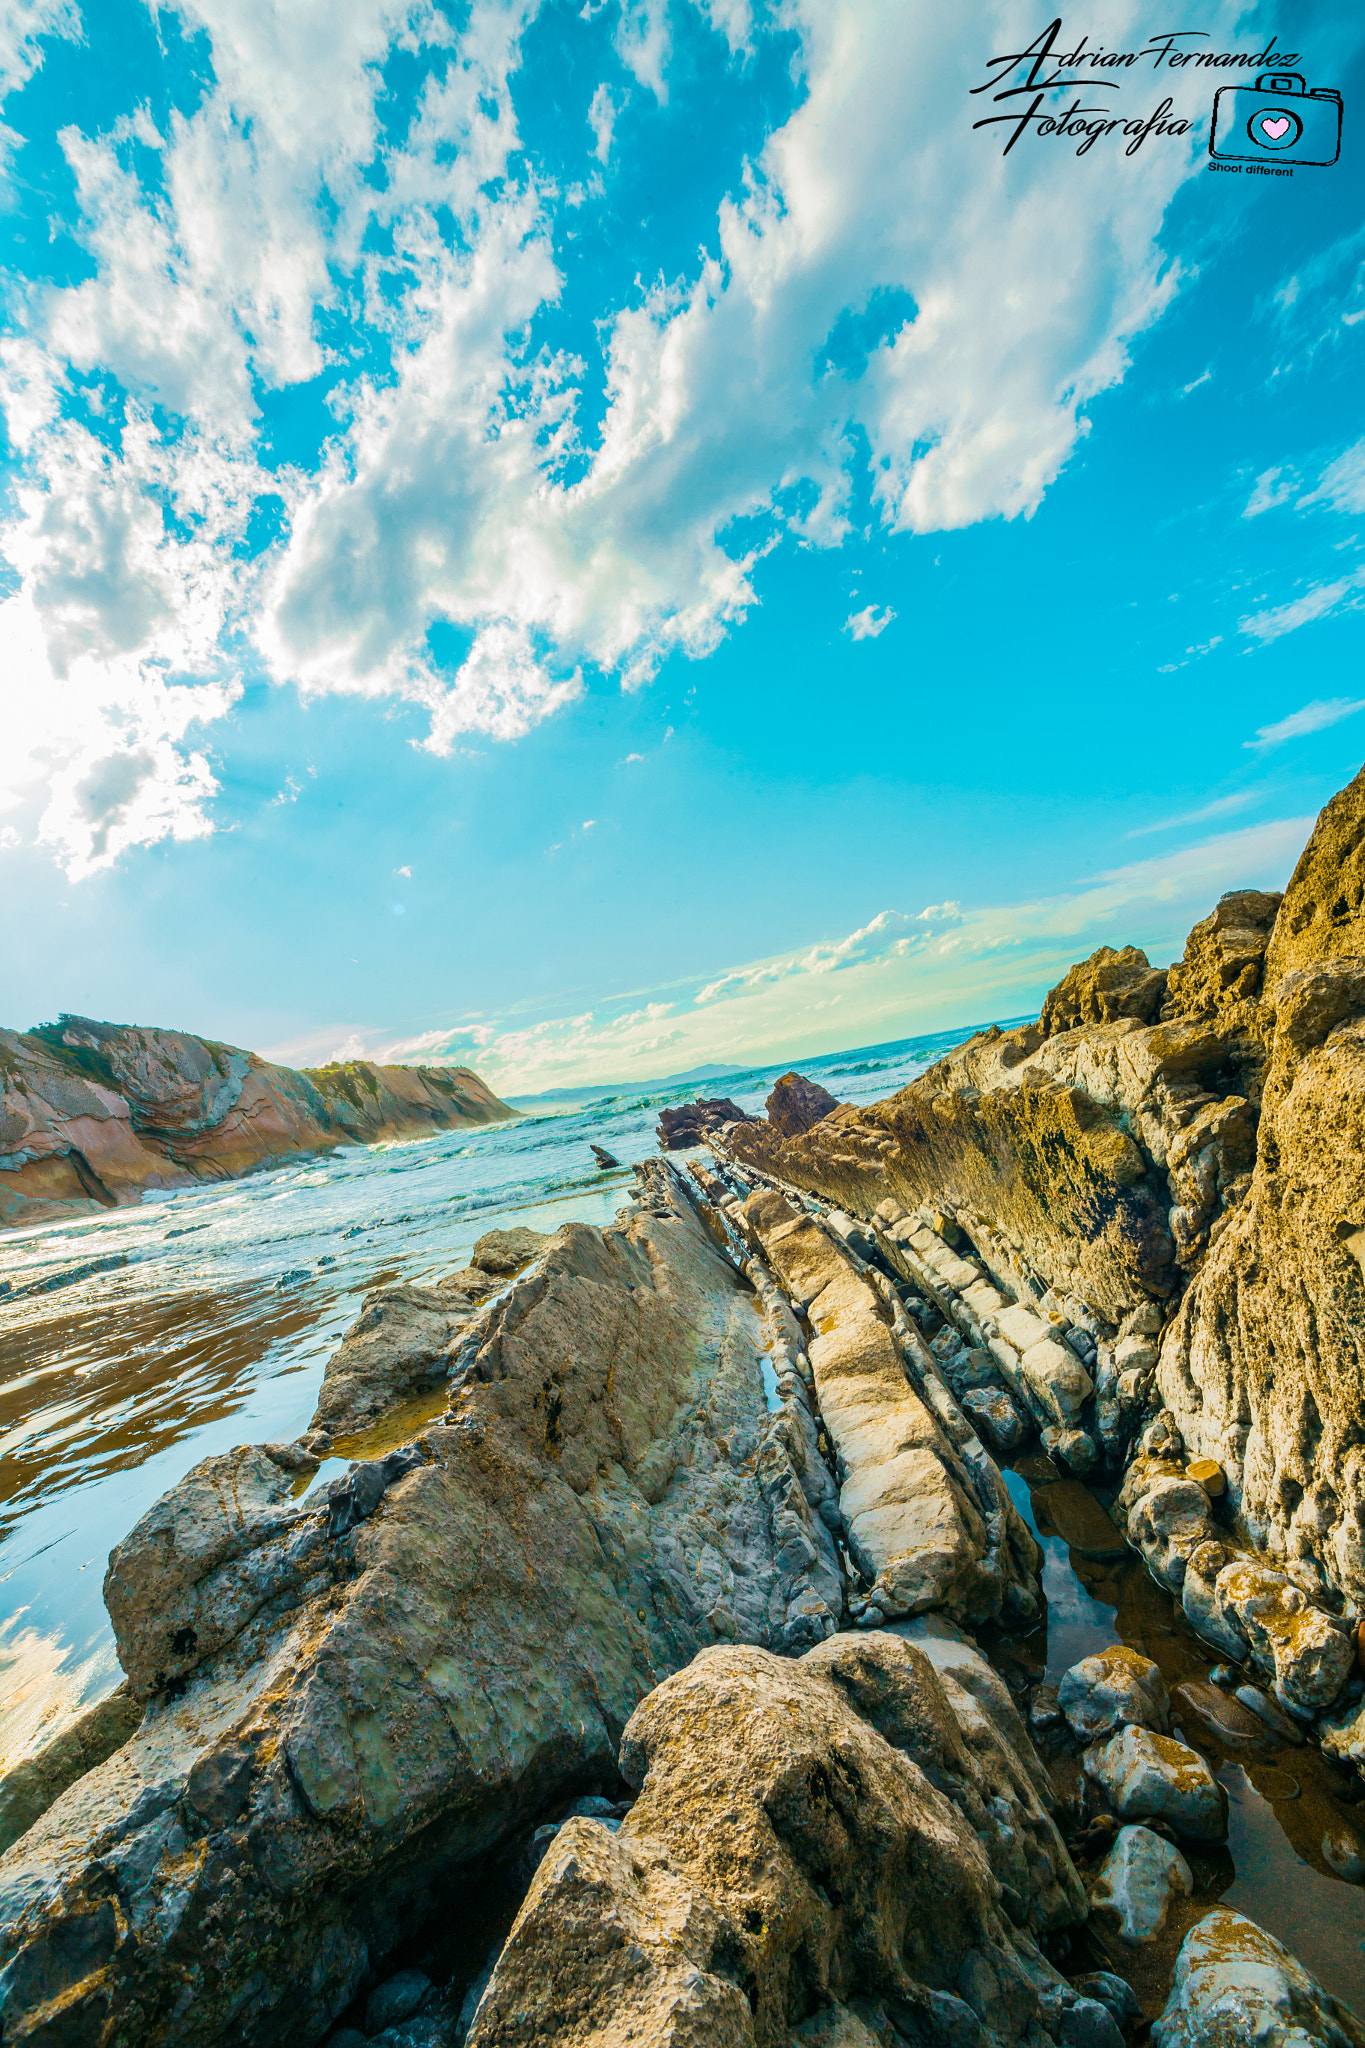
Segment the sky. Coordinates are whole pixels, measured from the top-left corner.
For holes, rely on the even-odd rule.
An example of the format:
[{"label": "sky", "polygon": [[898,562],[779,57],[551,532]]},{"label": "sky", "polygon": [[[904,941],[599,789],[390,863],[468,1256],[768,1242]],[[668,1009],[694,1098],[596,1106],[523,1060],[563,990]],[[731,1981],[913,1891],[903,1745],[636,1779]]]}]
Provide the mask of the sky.
[{"label": "sky", "polygon": [[[1365,757],[1365,177],[1365,14],[1341,0],[1249,7],[1100,0],[1055,18],[1018,0],[324,0],[0,0],[0,1020],[21,1028],[65,1011],[197,1031],[301,1064],[354,1056],[471,1063],[504,1093],[791,1057],[1031,1012],[1071,961],[1108,942],[1169,960],[1224,889],[1284,886],[1318,810]],[[1342,95],[1340,160],[1301,161],[1338,119],[1335,101],[1308,101],[1302,147],[1266,166],[1209,162],[1214,92],[1255,91],[1256,61]]]}]

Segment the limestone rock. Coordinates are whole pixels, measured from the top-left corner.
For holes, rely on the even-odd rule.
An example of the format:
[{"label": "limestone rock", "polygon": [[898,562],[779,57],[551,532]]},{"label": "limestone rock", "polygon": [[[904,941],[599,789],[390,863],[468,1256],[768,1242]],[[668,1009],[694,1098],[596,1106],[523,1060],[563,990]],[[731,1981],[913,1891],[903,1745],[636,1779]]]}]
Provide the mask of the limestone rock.
[{"label": "limestone rock", "polygon": [[1169,1698],[1158,1666],[1150,1659],[1122,1644],[1108,1647],[1078,1662],[1063,1675],[1058,1688],[1059,1704],[1074,1735],[1090,1743],[1130,1724],[1166,1734],[1170,1726]]},{"label": "limestone rock", "polygon": [[1147,1024],[1157,1016],[1166,992],[1166,973],[1153,969],[1144,951],[1129,945],[1117,951],[1104,945],[1082,963],[1073,966],[1045,1000],[1038,1024],[1044,1038],[1085,1025],[1111,1023],[1120,1018],[1133,1018]]},{"label": "limestone rock", "polygon": [[947,1394],[927,1356],[917,1357],[915,1335],[857,1268],[832,1235],[774,1191],[751,1195],[742,1214],[791,1294],[806,1305],[815,1334],[808,1347],[821,1413],[846,1472],[839,1502],[851,1555],[873,1584],[873,1600],[891,1617],[942,1607],[978,1619],[1031,1610],[1038,1553],[994,1465]]},{"label": "limestone rock", "polygon": [[[391,1456],[399,1468],[360,1521],[290,1492],[294,1476],[257,1448],[206,1461],[115,1552],[110,1603],[131,1685],[154,1692],[137,1734],[60,1796],[0,1861],[0,1969],[6,2042],[136,2040],[141,2048],[282,2048],[320,2040],[368,1975],[431,1912],[433,1887],[585,1788],[616,1788],[619,1735],[640,1699],[709,1642],[749,1637],[791,1655],[835,1628],[844,1592],[832,1536],[807,1500],[787,1444],[816,1444],[812,1418],[766,1402],[762,1366],[769,1340],[751,1288],[718,1249],[671,1168],[655,1159],[639,1171],[639,1207],[606,1231],[569,1225],[496,1309],[447,1417]],[[287,1584],[280,1565],[294,1543],[313,1546]],[[200,1623],[196,1644],[166,1635]]]},{"label": "limestone rock", "polygon": [[1121,1939],[1134,1945],[1151,1939],[1164,1928],[1171,1900],[1178,1895],[1190,1896],[1195,1886],[1188,1863],[1170,1843],[1139,1824],[1121,1828],[1090,1892],[1093,1910],[1114,1917]]},{"label": "limestone rock", "polygon": [[1187,940],[1182,961],[1169,968],[1164,1016],[1193,1015],[1221,1010],[1260,997],[1264,960],[1282,898],[1279,893],[1242,890],[1224,894],[1213,912],[1194,926]]},{"label": "limestone rock", "polygon": [[509,1278],[523,1271],[544,1249],[550,1241],[548,1234],[525,1227],[489,1231],[477,1241],[473,1249],[472,1265],[476,1268],[503,1278]]},{"label": "limestone rock", "polygon": [[1364,1370],[1365,1285],[1356,1243],[1365,1215],[1365,781],[1359,776],[1325,808],[1279,909],[1265,956],[1263,1002],[1274,1015],[1255,1160],[1248,1191],[1216,1240],[1163,1343],[1157,1379],[1193,1456],[1215,1459],[1226,1473],[1228,1498],[1255,1545],[1287,1564],[1308,1564],[1357,1609],[1365,1604],[1365,1455],[1359,1445],[1359,1388]]},{"label": "limestone rock", "polygon": [[1277,1940],[1240,1914],[1220,1906],[1196,1924],[1180,1948],[1168,2003],[1151,2031],[1154,2048],[1262,2048],[1365,2048],[1365,2030],[1353,2014],[1323,1989]]},{"label": "limestone rock", "polygon": [[310,1429],[336,1437],[364,1430],[392,1408],[441,1383],[449,1373],[453,1349],[473,1310],[451,1290],[401,1284],[379,1288],[365,1297],[360,1315],[346,1332],[341,1346],[328,1363]]},{"label": "limestone rock", "polygon": [[773,2048],[797,2041],[891,2041],[887,2019],[912,2038],[979,2044],[1070,2040],[1063,2018],[1084,2001],[1044,1963],[1028,1934],[1065,1925],[1085,1912],[1079,1882],[1027,1776],[1001,1754],[993,1777],[964,1742],[950,1695],[924,1656],[893,1636],[836,1637],[795,1664],[746,1648],[710,1649],[643,1701],[622,1738],[622,1769],[641,1794],[616,1836],[582,1820],[561,1830],[538,1872],[477,2012],[468,2048],[568,2048],[631,2039]]},{"label": "limestone rock", "polygon": [[801,1135],[839,1106],[836,1098],[821,1086],[792,1070],[780,1077],[766,1101],[765,1108],[769,1123],[785,1138]]},{"label": "limestone rock", "polygon": [[1084,1773],[1100,1787],[1122,1821],[1165,1820],[1180,1834],[1196,1841],[1222,1841],[1227,1832],[1227,1797],[1199,1753],[1166,1735],[1128,1725],[1106,1742],[1085,1752]]}]

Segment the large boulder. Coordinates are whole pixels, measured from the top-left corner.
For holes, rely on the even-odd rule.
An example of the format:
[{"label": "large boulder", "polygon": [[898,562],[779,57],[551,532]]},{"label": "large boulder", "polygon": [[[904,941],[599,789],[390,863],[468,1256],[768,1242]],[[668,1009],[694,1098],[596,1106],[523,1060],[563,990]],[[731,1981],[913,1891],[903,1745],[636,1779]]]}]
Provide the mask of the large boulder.
[{"label": "large boulder", "polygon": [[1120,1726],[1141,1726],[1164,1734],[1170,1728],[1170,1703],[1160,1670],[1154,1661],[1119,1643],[1081,1660],[1064,1674],[1058,1686],[1058,1702],[1073,1734],[1086,1743],[1114,1733]]},{"label": "large boulder", "polygon": [[663,1150],[685,1149],[699,1144],[729,1122],[749,1120],[746,1113],[729,1098],[699,1098],[693,1101],[663,1110],[658,1119],[657,1128],[658,1142]]},{"label": "large boulder", "polygon": [[1119,2032],[1044,1962],[1034,1940],[1084,1916],[1082,1887],[1025,1766],[1002,1737],[984,1757],[965,1742],[956,1709],[961,1696],[916,1647],[887,1634],[839,1636],[792,1664],[747,1647],[710,1649],[643,1701],[624,1732],[621,1767],[640,1795],[617,1834],[584,1819],[563,1828],[541,1866],[477,2011],[468,2048],[582,2048],[629,2040],[777,2048],[798,2041],[1049,2042],[1084,2038],[1119,2048]]},{"label": "large boulder", "polygon": [[1169,1998],[1151,2033],[1154,2048],[1294,2048],[1365,2048],[1365,2030],[1352,2012],[1329,1994],[1277,1940],[1239,1913],[1221,1906],[1198,1922],[1185,1939],[1178,1956]]},{"label": "large boulder", "polygon": [[784,1136],[789,1137],[802,1134],[839,1106],[836,1098],[820,1085],[793,1070],[779,1078],[764,1104],[769,1123]]},{"label": "large boulder", "polygon": [[378,1288],[365,1297],[360,1315],[345,1333],[341,1346],[328,1362],[310,1430],[341,1438],[365,1430],[393,1408],[442,1384],[450,1371],[454,1351],[473,1314],[473,1304],[454,1290],[401,1283]]},{"label": "large boulder", "polygon": [[1125,1821],[1162,1820],[1188,1839],[1200,1842],[1223,1841],[1227,1832],[1227,1795],[1200,1754],[1169,1736],[1131,1725],[1084,1753],[1084,1774],[1098,1786],[1119,1818]]},{"label": "large boulder", "polygon": [[1282,898],[1278,892],[1243,890],[1226,893],[1210,915],[1191,928],[1182,960],[1169,968],[1164,1016],[1191,1015],[1227,1010],[1236,1004],[1252,1002],[1261,995],[1264,960]]},{"label": "large boulder", "polygon": [[442,1887],[553,1804],[594,1786],[616,1787],[619,1734],[642,1697],[710,1642],[745,1638],[791,1654],[819,1642],[837,1627],[844,1587],[832,1536],[808,1497],[800,1464],[822,1462],[815,1418],[795,1389],[771,1408],[763,1386],[769,1337],[750,1287],[716,1246],[668,1165],[656,1159],[641,1170],[639,1207],[605,1232],[571,1224],[494,1311],[444,1420],[325,1490],[299,1495],[311,1462],[287,1447],[253,1448],[199,1466],[115,1553],[109,1592],[120,1657],[148,1707],[136,1735],[62,1794],[0,1860],[0,2011],[8,2044],[135,2041],[144,2048],[311,2048],[352,1998],[371,1968],[435,1912]]}]

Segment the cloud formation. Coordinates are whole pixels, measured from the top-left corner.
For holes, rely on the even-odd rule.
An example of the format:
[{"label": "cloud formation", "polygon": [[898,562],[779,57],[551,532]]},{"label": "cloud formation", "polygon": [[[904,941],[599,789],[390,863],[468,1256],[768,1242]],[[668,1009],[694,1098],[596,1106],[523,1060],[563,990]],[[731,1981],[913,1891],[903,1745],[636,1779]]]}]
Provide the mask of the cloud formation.
[{"label": "cloud formation", "polygon": [[[1146,945],[1158,962],[1178,955],[1189,927],[1231,887],[1283,887],[1314,821],[1301,816],[1215,836],[1170,854],[1125,865],[1052,897],[992,905],[935,904],[918,913],[887,908],[848,934],[726,969],[698,983],[644,991],[525,1026],[516,1016],[469,1018],[398,1039],[378,1029],[362,1036],[370,1057],[473,1064],[503,1094],[655,1077],[712,1061],[760,1064],[951,1028],[1036,1008],[1045,990],[1098,944],[1128,941]],[[311,1057],[311,1046],[275,1047],[276,1057]]]},{"label": "cloud formation", "polygon": [[1259,729],[1253,738],[1243,743],[1244,747],[1258,751],[1265,751],[1283,744],[1292,739],[1325,729],[1365,709],[1365,699],[1334,698],[1329,700],[1315,700],[1277,722]]},{"label": "cloud formation", "polygon": [[[246,676],[423,707],[431,752],[448,755],[473,733],[511,741],[576,699],[592,667],[638,689],[672,652],[704,659],[752,606],[754,563],[783,540],[837,547],[863,490],[888,533],[921,534],[1032,514],[1085,432],[1088,401],[1123,378],[1132,340],[1168,306],[1180,280],[1158,241],[1166,205],[1195,160],[1185,147],[1150,148],[1104,177],[1079,177],[1069,153],[1044,147],[1001,158],[962,114],[984,56],[1017,32],[1009,0],[981,0],[972,27],[887,0],[802,0],[755,12],[740,0],[618,0],[612,15],[617,78],[600,82],[557,158],[524,148],[517,95],[537,0],[476,0],[460,30],[429,0],[349,0],[322,12],[253,0],[182,0],[180,18],[204,37],[209,81],[192,113],[127,110],[105,132],[61,131],[91,275],[31,291],[27,325],[0,357],[0,391],[22,474],[3,548],[20,581],[0,610],[5,667],[48,708],[11,779],[19,796],[48,787],[41,836],[79,876],[137,844],[209,830],[215,781],[203,740]],[[615,280],[602,304],[571,306],[561,235],[580,209],[615,204],[620,108],[663,109],[682,38],[689,63],[725,64],[769,33],[795,33],[792,105],[749,162],[718,165],[707,243],[677,275]],[[268,429],[273,398],[322,379],[333,424],[318,447],[281,461]],[[49,36],[75,34],[73,10],[47,0],[20,8],[1,54],[22,87]],[[398,52],[421,81],[405,106],[388,93],[385,65]],[[596,361],[554,339],[568,310],[595,340]],[[1106,36],[1139,32],[1139,0],[1112,0]],[[871,606],[848,621],[853,638],[875,637],[891,617]],[[1230,32],[1236,9],[1221,0],[1206,25]]]}]

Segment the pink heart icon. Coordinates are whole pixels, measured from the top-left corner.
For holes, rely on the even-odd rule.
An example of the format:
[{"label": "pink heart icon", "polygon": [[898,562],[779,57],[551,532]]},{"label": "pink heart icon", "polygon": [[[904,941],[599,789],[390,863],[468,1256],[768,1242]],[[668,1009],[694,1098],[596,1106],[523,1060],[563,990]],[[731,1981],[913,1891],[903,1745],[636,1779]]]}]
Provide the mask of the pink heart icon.
[{"label": "pink heart icon", "polygon": [[1282,116],[1276,119],[1264,117],[1260,123],[1263,133],[1270,138],[1277,140],[1288,131],[1290,124],[1288,116]]}]

